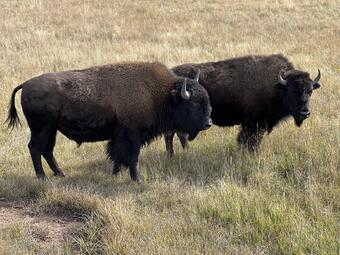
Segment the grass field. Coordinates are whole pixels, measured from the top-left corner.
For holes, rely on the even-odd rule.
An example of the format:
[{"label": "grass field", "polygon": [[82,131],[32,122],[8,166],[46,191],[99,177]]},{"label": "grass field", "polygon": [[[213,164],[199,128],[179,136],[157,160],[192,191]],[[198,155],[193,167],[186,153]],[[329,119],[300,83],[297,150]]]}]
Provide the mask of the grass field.
[{"label": "grass field", "polygon": [[[226,0],[192,1],[141,1],[37,0],[15,1],[0,0],[0,201],[14,206],[20,204],[31,215],[37,218],[45,216],[77,218],[79,224],[59,242],[54,242],[44,226],[38,229],[31,224],[25,224],[20,217],[9,225],[0,220],[0,254],[284,254],[340,254],[340,95],[339,91],[340,67],[340,1],[295,1],[291,0],[237,1]],[[182,151],[177,140],[175,146],[176,156],[168,160],[162,138],[142,150],[138,166],[143,181],[139,185],[131,182],[126,170],[118,178],[111,177],[111,164],[104,155],[104,143],[84,144],[79,148],[71,141],[58,134],[55,155],[67,177],[62,179],[52,177],[45,181],[36,180],[28,149],[29,131],[21,111],[19,96],[16,103],[23,126],[10,132],[6,128],[5,121],[11,92],[15,86],[32,77],[45,72],[59,71],[127,60],[161,61],[170,67],[181,63],[213,61],[249,54],[283,53],[288,56],[297,68],[310,72],[314,78],[319,67],[322,74],[320,89],[313,94],[311,101],[311,117],[298,129],[290,119],[276,127],[270,136],[265,137],[258,155],[251,156],[239,150],[236,143],[237,126],[223,129],[214,127],[198,136],[187,152]],[[51,177],[52,173],[45,163],[45,171]]]}]

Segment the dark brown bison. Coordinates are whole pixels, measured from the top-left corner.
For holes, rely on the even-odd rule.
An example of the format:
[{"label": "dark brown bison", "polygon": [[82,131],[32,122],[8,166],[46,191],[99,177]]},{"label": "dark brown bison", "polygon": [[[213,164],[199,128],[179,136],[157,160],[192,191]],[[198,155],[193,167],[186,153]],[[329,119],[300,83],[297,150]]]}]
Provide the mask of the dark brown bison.
[{"label": "dark brown bison", "polygon": [[45,159],[56,176],[64,176],[53,155],[57,130],[78,143],[108,140],[107,153],[114,162],[113,174],[117,174],[123,165],[128,167],[132,180],[138,180],[137,169],[137,162],[141,146],[149,142],[154,138],[170,130],[187,133],[190,139],[194,139],[198,132],[211,127],[211,109],[207,92],[196,80],[178,77],[164,65],[159,63],[120,63],[116,64],[94,67],[87,69],[44,74],[29,80],[14,89],[12,94],[8,118],[9,126],[13,128],[19,122],[15,105],[15,93],[22,88],[21,102],[24,114],[31,131],[31,138],[28,145],[37,177],[45,177],[41,161],[41,154]]},{"label": "dark brown bison", "polygon": [[[289,116],[293,116],[297,126],[301,126],[302,122],[310,116],[309,105],[309,100],[313,90],[319,88],[320,71],[313,81],[307,72],[296,70],[286,57],[280,54],[278,55],[260,56],[248,56],[221,61],[198,64],[185,64],[171,68],[177,75],[185,77],[193,77],[200,69],[201,73],[199,81],[202,86],[206,88],[210,98],[212,109],[212,120],[214,124],[224,127],[240,124],[241,128],[237,139],[238,143],[244,145],[252,152],[257,149],[265,132],[270,133],[275,125]],[[170,155],[173,155],[172,141],[174,136],[174,132],[167,132],[165,136],[167,150]],[[182,146],[186,148],[187,144],[185,137],[181,134],[176,134],[180,137]]]}]

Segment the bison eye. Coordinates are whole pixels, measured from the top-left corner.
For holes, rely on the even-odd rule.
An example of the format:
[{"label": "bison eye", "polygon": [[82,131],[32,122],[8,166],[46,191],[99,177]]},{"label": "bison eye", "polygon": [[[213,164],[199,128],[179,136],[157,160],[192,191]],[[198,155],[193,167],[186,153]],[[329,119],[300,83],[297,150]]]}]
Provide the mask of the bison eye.
[{"label": "bison eye", "polygon": [[193,104],[195,108],[201,108],[201,104],[198,102],[194,102]]},{"label": "bison eye", "polygon": [[203,103],[199,102],[194,102],[194,107],[198,110],[205,112],[205,108]]}]

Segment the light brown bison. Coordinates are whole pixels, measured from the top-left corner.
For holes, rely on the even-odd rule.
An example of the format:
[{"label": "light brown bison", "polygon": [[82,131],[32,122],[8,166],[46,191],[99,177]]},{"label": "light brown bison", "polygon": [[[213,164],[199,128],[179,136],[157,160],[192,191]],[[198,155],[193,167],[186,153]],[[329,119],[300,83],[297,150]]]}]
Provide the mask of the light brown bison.
[{"label": "light brown bison", "polygon": [[107,153],[114,162],[113,174],[117,174],[120,170],[122,165],[129,167],[131,178],[138,181],[137,162],[141,146],[149,142],[154,138],[169,130],[188,133],[192,139],[201,131],[211,127],[210,115],[211,109],[207,92],[196,80],[178,77],[165,66],[159,63],[122,63],[94,67],[87,69],[44,74],[29,80],[15,88],[12,95],[8,119],[9,127],[14,127],[19,122],[15,105],[15,93],[22,88],[21,100],[22,108],[31,132],[31,138],[28,146],[36,173],[39,178],[45,176],[42,166],[41,155],[45,158],[50,167],[56,176],[64,176],[53,155],[57,130],[78,143],[108,140]]},{"label": "light brown bison", "polygon": [[[311,79],[308,73],[295,69],[291,62],[287,58],[280,54],[276,55],[262,56],[248,56],[221,61],[197,64],[185,64],[171,68],[177,75],[185,77],[193,77],[200,69],[201,73],[199,82],[207,91],[210,98],[212,109],[212,120],[214,124],[224,127],[241,124],[241,129],[238,136],[238,140],[239,144],[245,145],[251,152],[257,149],[265,132],[270,133],[275,125],[280,121],[292,115],[297,126],[301,126],[302,122],[310,116],[309,105],[309,100],[313,90],[319,88],[320,71],[314,80]],[[174,136],[174,132],[167,132],[165,136],[167,151],[171,156],[173,153],[172,141]],[[178,133],[183,147],[187,146],[186,137]]]}]

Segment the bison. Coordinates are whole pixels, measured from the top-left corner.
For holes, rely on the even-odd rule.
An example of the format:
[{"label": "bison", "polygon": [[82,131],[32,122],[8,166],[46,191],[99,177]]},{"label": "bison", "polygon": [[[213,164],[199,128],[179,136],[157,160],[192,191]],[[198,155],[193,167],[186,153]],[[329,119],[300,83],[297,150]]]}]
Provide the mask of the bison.
[{"label": "bison", "polygon": [[[247,56],[215,62],[196,64],[185,64],[177,66],[171,69],[178,75],[185,77],[191,77],[200,70],[201,74],[199,81],[202,86],[207,90],[210,98],[212,109],[211,117],[214,124],[224,127],[241,124],[241,128],[237,140],[239,144],[244,145],[252,152],[257,149],[265,132],[270,133],[275,125],[276,125],[282,120],[290,116],[294,118],[296,124],[299,128],[304,120],[310,116],[309,105],[309,100],[313,90],[320,87],[319,81],[321,76],[319,69],[316,79],[312,80],[307,72],[296,70],[291,62],[281,54],[276,55],[260,56]],[[165,133],[165,139],[167,151],[170,156],[173,154],[173,149],[172,142],[175,132],[169,132]],[[183,147],[187,146],[186,136],[177,132]]]},{"label": "bison", "polygon": [[131,62],[92,67],[87,69],[44,74],[29,80],[15,88],[11,97],[8,119],[7,119],[10,129],[20,123],[15,106],[15,93],[22,88],[21,101],[22,109],[31,132],[31,137],[28,145],[33,164],[37,177],[45,177],[41,159],[42,155],[56,176],[64,176],[53,155],[57,131],[78,143],[109,140],[106,149],[108,155],[114,163],[113,174],[117,175],[122,166],[129,167],[131,180],[138,181],[137,164],[141,146],[149,142],[156,137],[170,130],[189,134],[189,139],[193,139],[201,131],[211,127],[211,109],[208,95],[206,91],[198,82],[198,76],[194,79],[189,79],[177,76],[162,63]]}]

